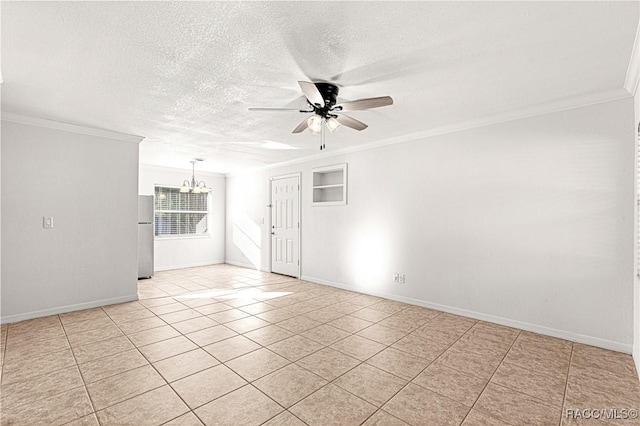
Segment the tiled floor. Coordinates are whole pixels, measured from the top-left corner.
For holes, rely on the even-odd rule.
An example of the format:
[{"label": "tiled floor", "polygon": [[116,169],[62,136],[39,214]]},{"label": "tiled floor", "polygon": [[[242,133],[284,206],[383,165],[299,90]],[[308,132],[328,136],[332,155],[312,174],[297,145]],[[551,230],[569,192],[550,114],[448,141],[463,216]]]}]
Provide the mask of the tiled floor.
[{"label": "tiled floor", "polygon": [[[414,306],[270,274],[224,265],[158,273],[152,280],[139,281],[139,301],[36,319],[2,326],[1,425],[106,424],[131,425],[161,424],[284,425],[458,425],[585,424],[584,420],[569,420],[564,414],[566,409],[616,409],[621,418],[627,410],[640,408],[640,387],[631,356]],[[618,420],[612,424],[637,425],[639,420]]]}]

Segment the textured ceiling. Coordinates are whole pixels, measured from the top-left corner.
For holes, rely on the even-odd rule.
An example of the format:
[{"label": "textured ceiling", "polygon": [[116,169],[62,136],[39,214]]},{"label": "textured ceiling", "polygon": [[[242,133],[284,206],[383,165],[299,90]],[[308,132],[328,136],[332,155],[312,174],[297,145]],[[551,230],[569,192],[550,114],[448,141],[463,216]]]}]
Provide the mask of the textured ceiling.
[{"label": "textured ceiling", "polygon": [[[389,95],[395,99],[395,105],[370,111],[352,112],[352,116],[370,125],[362,133],[344,127],[326,136],[328,151],[424,132],[445,126],[568,99],[590,99],[622,92],[639,16],[639,2],[175,2],[2,2],[2,110],[144,136],[140,149],[140,163],[186,168],[191,157],[206,159],[197,169],[224,172],[266,165],[317,154],[319,139],[308,132],[291,134],[292,129],[305,117],[297,112],[249,112],[248,107],[305,106],[296,80],[331,81],[341,86],[339,100]],[[266,140],[296,146],[297,150],[270,150],[261,146]]]}]

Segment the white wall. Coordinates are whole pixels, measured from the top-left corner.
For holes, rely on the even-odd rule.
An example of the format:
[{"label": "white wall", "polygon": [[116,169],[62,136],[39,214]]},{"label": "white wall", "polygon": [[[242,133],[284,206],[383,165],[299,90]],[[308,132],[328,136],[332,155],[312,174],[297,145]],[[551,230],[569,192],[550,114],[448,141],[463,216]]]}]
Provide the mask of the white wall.
[{"label": "white wall", "polygon": [[[198,172],[196,166],[196,179],[205,181],[207,185],[212,188],[209,200],[211,206],[208,225],[209,235],[201,237],[165,238],[156,238],[154,245],[155,271],[224,263],[225,237],[225,175],[218,174]],[[152,166],[141,165],[139,176],[139,194],[144,195],[154,195],[155,185],[174,187],[180,186],[185,179],[190,179],[192,171]]]},{"label": "white wall", "polygon": [[[246,175],[227,176],[227,261],[239,264],[251,264],[233,241],[233,227],[248,220],[261,227],[261,267],[269,268],[268,177],[302,171],[302,232],[301,261],[303,278],[367,292],[630,353],[633,339],[633,175],[634,138],[631,129],[634,102],[630,98],[616,101],[476,128],[409,142],[335,156]],[[348,206],[311,207],[311,167],[347,162],[349,167]],[[407,284],[392,284],[393,272],[406,273]],[[336,149],[328,135],[327,149]]]},{"label": "white wall", "polygon": [[[1,134],[2,222],[2,293],[1,318],[3,323],[95,306],[137,299],[137,220],[138,139],[125,141],[102,136],[95,136],[7,121],[7,114],[3,114]],[[43,216],[54,216],[54,229],[43,229]]]},{"label": "white wall", "polygon": [[[636,366],[636,371],[640,377],[640,279],[638,276],[637,264],[634,276],[634,340],[633,355]],[[640,90],[636,87],[634,99],[635,120],[634,122],[636,130],[640,122]],[[635,251],[634,259],[638,259],[639,254]],[[636,144],[636,150],[640,144],[640,139]],[[636,214],[634,216],[637,221],[638,215],[636,210]],[[638,225],[636,222],[636,233],[638,229]],[[636,170],[636,174],[640,173],[640,170]],[[636,188],[636,191],[640,191],[640,188]],[[636,160],[636,167],[638,166],[638,162]],[[638,158],[638,153],[636,153],[636,158]],[[639,238],[637,233],[635,238]],[[636,209],[640,207],[636,205]],[[637,139],[640,136],[636,136]]]}]

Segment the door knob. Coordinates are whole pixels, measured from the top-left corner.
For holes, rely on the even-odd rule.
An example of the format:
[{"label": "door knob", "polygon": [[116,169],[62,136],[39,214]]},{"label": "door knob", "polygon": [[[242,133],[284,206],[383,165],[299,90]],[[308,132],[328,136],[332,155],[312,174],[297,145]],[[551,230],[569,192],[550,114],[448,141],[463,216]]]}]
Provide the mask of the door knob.
[{"label": "door knob", "polygon": [[271,234],[274,235],[275,235],[275,232],[272,231]]}]

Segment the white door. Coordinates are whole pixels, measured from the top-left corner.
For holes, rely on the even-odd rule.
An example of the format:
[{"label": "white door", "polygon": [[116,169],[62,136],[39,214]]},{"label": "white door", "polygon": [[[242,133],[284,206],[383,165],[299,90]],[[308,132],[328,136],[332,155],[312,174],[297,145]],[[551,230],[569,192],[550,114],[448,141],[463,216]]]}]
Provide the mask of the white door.
[{"label": "white door", "polygon": [[300,184],[299,175],[294,177],[276,178],[271,181],[271,198],[272,202],[271,229],[272,235],[271,268],[272,272],[291,276],[299,277],[299,255],[300,221],[299,214]]}]

